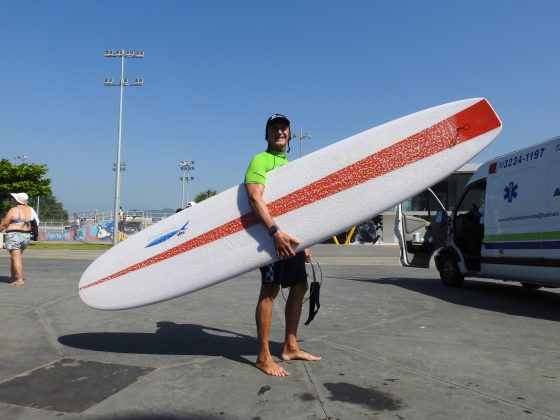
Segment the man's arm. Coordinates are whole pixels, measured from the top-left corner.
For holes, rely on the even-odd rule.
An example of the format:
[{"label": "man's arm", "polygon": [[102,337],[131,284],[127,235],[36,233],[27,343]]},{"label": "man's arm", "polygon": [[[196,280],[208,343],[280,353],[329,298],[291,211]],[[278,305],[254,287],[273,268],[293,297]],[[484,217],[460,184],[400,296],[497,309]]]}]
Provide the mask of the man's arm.
[{"label": "man's arm", "polygon": [[[245,184],[250,203],[253,209],[261,221],[266,227],[268,229],[276,224],[275,223],[266,204],[263,199],[264,185],[255,183],[248,183],[250,184]],[[295,255],[292,245],[297,246],[299,241],[279,229],[273,236],[275,243],[277,257],[281,259],[290,257]]]}]

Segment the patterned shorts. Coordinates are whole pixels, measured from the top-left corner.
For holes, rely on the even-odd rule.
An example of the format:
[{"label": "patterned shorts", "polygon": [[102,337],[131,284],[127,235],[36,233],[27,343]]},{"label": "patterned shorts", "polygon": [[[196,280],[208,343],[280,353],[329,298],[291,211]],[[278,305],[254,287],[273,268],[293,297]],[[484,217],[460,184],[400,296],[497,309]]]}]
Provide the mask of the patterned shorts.
[{"label": "patterned shorts", "polygon": [[27,246],[31,238],[31,234],[22,232],[7,232],[5,236],[5,246],[9,251],[16,250],[20,250],[18,249],[24,250]]}]

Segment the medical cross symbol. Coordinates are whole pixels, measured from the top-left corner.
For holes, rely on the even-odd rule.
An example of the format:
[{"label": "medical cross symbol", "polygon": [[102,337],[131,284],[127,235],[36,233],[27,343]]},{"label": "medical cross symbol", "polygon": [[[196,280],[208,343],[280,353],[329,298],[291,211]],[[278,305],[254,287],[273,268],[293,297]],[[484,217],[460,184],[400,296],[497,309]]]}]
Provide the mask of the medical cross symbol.
[{"label": "medical cross symbol", "polygon": [[517,193],[518,185],[513,183],[514,182],[510,182],[509,185],[504,188],[504,192],[505,192],[504,196],[504,200],[507,200],[510,204],[513,200],[513,199],[517,197]]}]

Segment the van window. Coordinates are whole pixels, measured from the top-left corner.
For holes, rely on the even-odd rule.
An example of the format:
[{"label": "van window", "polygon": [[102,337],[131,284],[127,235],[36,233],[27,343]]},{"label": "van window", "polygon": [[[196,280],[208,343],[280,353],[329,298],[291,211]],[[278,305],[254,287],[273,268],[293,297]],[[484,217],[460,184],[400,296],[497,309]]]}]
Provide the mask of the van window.
[{"label": "van window", "polygon": [[423,212],[434,213],[442,209],[441,207],[431,193],[427,190],[426,190],[401,204],[404,212]]},{"label": "van window", "polygon": [[[472,174],[470,173],[451,174],[449,177],[432,186],[431,189],[436,195],[446,209],[452,211],[460,195]],[[436,209],[437,212],[438,207],[434,204],[433,200],[430,202],[426,192],[424,192],[404,202],[403,203],[403,211],[428,211]]]},{"label": "van window", "polygon": [[485,194],[486,190],[486,182],[485,180],[479,181],[467,187],[468,189],[464,195],[461,201],[456,208],[456,215],[464,214],[470,211],[476,210],[484,205]]}]

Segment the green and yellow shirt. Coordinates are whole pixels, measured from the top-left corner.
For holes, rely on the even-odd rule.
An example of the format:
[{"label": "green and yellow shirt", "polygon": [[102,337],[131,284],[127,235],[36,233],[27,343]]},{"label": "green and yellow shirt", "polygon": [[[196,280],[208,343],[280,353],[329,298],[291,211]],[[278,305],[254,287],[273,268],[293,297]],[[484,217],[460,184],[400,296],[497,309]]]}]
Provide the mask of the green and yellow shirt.
[{"label": "green and yellow shirt", "polygon": [[287,159],[284,152],[266,151],[253,156],[245,175],[244,184],[257,184],[266,185],[266,174],[270,171],[276,168],[284,165],[288,163]]}]

